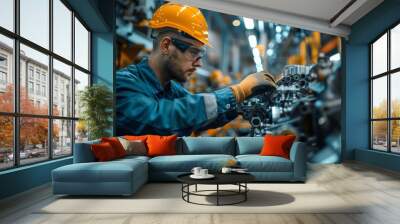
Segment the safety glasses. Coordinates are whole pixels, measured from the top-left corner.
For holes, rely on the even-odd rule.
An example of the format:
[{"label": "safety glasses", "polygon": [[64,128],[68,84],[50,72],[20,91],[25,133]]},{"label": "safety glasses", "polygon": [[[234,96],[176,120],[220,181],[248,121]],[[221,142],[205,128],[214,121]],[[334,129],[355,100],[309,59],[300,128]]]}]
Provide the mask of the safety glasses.
[{"label": "safety glasses", "polygon": [[206,52],[204,48],[200,48],[196,47],[191,44],[176,38],[172,37],[171,36],[171,40],[173,44],[174,45],[183,53],[184,53],[189,56],[191,60],[196,60],[199,58],[200,58],[204,57],[205,53]]}]

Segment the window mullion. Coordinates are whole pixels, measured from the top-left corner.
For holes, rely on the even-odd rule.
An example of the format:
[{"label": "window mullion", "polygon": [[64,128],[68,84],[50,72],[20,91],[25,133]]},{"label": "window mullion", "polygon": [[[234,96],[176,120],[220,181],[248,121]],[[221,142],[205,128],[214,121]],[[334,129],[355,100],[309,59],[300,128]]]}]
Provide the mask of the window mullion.
[{"label": "window mullion", "polygon": [[[48,145],[49,159],[53,159],[53,121],[52,117],[53,115],[53,63],[53,59],[52,55],[49,55],[49,64],[48,79],[48,83],[49,83],[48,87],[49,95],[48,93],[49,101],[49,108],[48,112],[50,117],[48,121]],[[49,0],[49,48],[50,52],[53,52],[53,0]]]},{"label": "window mullion", "polygon": [[[13,65],[14,77],[14,110],[15,114],[20,114],[20,107],[19,103],[20,99],[20,42],[18,38],[14,38],[14,61]],[[14,115],[14,136],[13,134],[14,142],[14,166],[20,166],[20,155],[19,151],[20,147],[20,118]],[[20,17],[19,13],[20,5],[20,0],[14,0],[14,30],[18,36],[20,32]]]},{"label": "window mullion", "polygon": [[[72,36],[71,40],[72,42],[71,57],[73,66],[71,67],[72,71],[71,76],[71,88],[72,94],[71,99],[72,97],[71,114],[72,112],[71,117],[75,118],[75,23],[74,19],[75,17],[75,13],[76,12],[72,11],[71,19],[72,27],[71,31],[72,30],[71,34]],[[77,121],[73,120],[71,126],[72,126],[71,135],[71,145],[72,155],[74,154],[75,148],[74,149],[75,141],[75,130],[76,122]]]},{"label": "window mullion", "polygon": [[[390,118],[392,117],[391,108],[391,76],[390,72],[387,76],[387,81],[388,89],[387,87],[388,93],[387,91],[388,103],[387,102],[388,117]],[[387,71],[391,70],[390,69],[390,28],[387,33]],[[391,142],[392,144],[391,136],[391,132],[392,124],[391,126],[392,121],[390,120],[387,125],[388,139],[389,143],[388,144],[388,152],[391,152]]]}]

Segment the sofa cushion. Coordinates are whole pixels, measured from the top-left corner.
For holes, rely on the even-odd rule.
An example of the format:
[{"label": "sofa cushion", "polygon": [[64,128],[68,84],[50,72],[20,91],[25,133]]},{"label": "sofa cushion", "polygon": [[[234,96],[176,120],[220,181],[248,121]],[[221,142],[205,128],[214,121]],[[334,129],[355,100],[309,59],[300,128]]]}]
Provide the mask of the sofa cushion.
[{"label": "sofa cushion", "polygon": [[106,142],[104,142],[97,144],[93,144],[91,145],[91,149],[96,159],[96,161],[100,161],[100,162],[113,160],[118,158],[118,157],[115,152],[115,151],[110,143]]},{"label": "sofa cushion", "polygon": [[249,155],[239,155],[235,157],[238,160],[240,167],[249,169],[248,170],[248,171],[253,172],[292,172],[293,170],[293,164],[291,160],[286,159],[282,157],[275,156],[271,156]]},{"label": "sofa cushion", "polygon": [[125,152],[126,150],[126,155],[135,155],[146,156],[147,154],[147,150],[145,142],[140,140],[128,140],[124,138],[120,137],[118,137],[119,140],[124,148]]},{"label": "sofa cushion", "polygon": [[175,155],[176,153],[176,143],[177,137],[176,135],[166,136],[152,135],[148,135],[146,142],[147,143],[148,151],[148,156],[154,157],[155,156],[171,155]]},{"label": "sofa cushion", "polygon": [[53,181],[64,182],[128,182],[132,181],[132,177],[134,172],[139,172],[148,171],[143,167],[147,166],[146,162],[140,160],[134,159],[129,160],[131,161],[123,160],[118,160],[106,162],[79,163],[67,165],[53,170]]},{"label": "sofa cushion", "polygon": [[103,144],[103,142],[107,142],[111,145],[114,150],[115,154],[117,158],[121,158],[126,156],[126,152],[123,146],[120,142],[118,138],[116,137],[103,137],[101,140]]},{"label": "sofa cushion", "polygon": [[260,155],[265,156],[278,156],[290,159],[290,155],[289,157],[291,147],[296,138],[296,136],[292,135],[265,135],[264,138],[264,144],[262,149],[260,153]]},{"label": "sofa cushion", "polygon": [[232,155],[214,154],[211,155],[184,155],[164,156],[154,157],[149,160],[149,170],[154,172],[155,171],[160,171],[167,172],[171,171],[180,172],[191,172],[192,167],[202,167],[208,169],[213,172],[219,171],[227,162],[227,161],[231,159],[236,159]]},{"label": "sofa cushion", "polygon": [[181,152],[177,154],[197,155],[202,154],[219,154],[234,155],[235,151],[235,143],[233,137],[183,137],[181,142],[181,149],[180,147]]},{"label": "sofa cushion", "polygon": [[237,137],[236,140],[237,145],[236,150],[236,155],[251,154],[258,154],[260,153],[264,143],[264,141],[263,137]]}]

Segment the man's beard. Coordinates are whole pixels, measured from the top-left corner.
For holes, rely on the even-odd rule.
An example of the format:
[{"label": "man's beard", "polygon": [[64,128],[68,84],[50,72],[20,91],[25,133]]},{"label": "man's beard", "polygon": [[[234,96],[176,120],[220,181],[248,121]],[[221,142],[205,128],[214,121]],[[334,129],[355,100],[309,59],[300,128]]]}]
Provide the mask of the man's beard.
[{"label": "man's beard", "polygon": [[173,53],[172,55],[168,57],[168,58],[165,62],[164,66],[164,70],[168,76],[170,80],[174,80],[180,83],[183,83],[187,81],[186,77],[183,71],[178,68],[180,67],[177,63],[177,57],[176,53]]}]

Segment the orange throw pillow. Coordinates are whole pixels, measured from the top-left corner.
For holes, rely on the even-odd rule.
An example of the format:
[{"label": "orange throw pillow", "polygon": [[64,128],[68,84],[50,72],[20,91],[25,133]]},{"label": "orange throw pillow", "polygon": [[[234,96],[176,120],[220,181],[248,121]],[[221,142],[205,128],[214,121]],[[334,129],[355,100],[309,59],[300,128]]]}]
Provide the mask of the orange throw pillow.
[{"label": "orange throw pillow", "polygon": [[123,146],[120,142],[117,137],[103,137],[101,140],[101,142],[106,142],[110,143],[110,144],[114,150],[115,154],[116,154],[117,158],[125,157],[126,156],[126,152]]},{"label": "orange throw pillow", "polygon": [[113,148],[111,144],[107,142],[103,142],[103,143],[96,144],[92,144],[91,147],[91,149],[96,159],[96,160],[101,162],[104,161],[109,161],[117,158],[117,157]]},{"label": "orange throw pillow", "polygon": [[147,143],[148,151],[148,156],[155,157],[153,156],[170,155],[176,155],[176,143],[177,137],[176,135],[168,136],[148,135],[146,142]]},{"label": "orange throw pillow", "polygon": [[290,159],[290,149],[292,145],[296,138],[296,136],[292,135],[280,135],[276,136],[270,135],[265,135],[264,138],[264,144],[262,149],[260,153],[260,155],[265,156],[278,156]]},{"label": "orange throw pillow", "polygon": [[127,136],[122,136],[127,140],[132,141],[139,140],[145,142],[146,142],[146,140],[148,136],[146,135],[137,136],[129,135],[125,135]]}]

